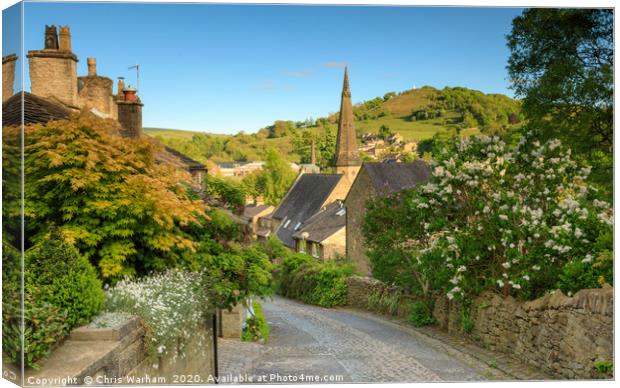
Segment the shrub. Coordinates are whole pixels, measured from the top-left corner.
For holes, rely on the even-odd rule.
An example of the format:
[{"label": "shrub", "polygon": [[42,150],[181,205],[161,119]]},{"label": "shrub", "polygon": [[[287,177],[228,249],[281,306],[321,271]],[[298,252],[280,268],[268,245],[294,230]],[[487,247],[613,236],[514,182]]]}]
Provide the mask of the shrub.
[{"label": "shrub", "polygon": [[400,305],[401,297],[401,293],[398,291],[392,291],[394,292],[387,291],[383,292],[379,291],[373,291],[368,297],[368,306],[370,310],[385,314],[395,315],[398,313],[398,309]]},{"label": "shrub", "polygon": [[612,283],[611,262],[613,213],[611,205],[601,199],[601,193],[587,182],[589,169],[580,167],[557,139],[539,143],[536,133],[526,133],[513,144],[507,144],[499,138],[482,135],[450,140],[436,153],[429,182],[390,197],[370,202],[363,227],[374,274],[381,280],[381,275],[395,274],[393,281],[414,295],[423,294],[425,298],[445,294],[449,299],[468,300],[483,290],[492,290],[530,301],[561,285],[565,290],[596,286],[602,280]]},{"label": "shrub", "polygon": [[613,371],[613,363],[609,361],[596,361],[594,364],[594,368],[600,373],[607,374],[611,374]]},{"label": "shrub", "polygon": [[22,333],[21,318],[21,257],[18,251],[6,242],[3,247],[3,349],[13,362],[20,365],[22,348],[21,336],[24,336],[23,350],[25,366],[37,367],[36,361],[50,353],[58,341],[68,334],[73,327],[86,323],[101,310],[104,300],[104,294],[94,269],[84,257],[80,256],[76,249],[65,243],[56,229],[38,244],[26,252],[24,259],[25,268],[24,277],[24,328]]},{"label": "shrub", "polygon": [[264,343],[268,341],[270,332],[269,327],[264,317],[262,309],[262,306],[259,302],[255,301],[252,304],[253,315],[247,319],[246,319],[242,334],[242,340],[247,341],[260,341]]},{"label": "shrub", "polygon": [[103,306],[105,298],[101,283],[93,267],[76,249],[65,242],[57,229],[53,229],[50,235],[25,253],[24,261],[25,265],[24,277],[27,292],[37,296],[42,302],[46,302],[66,312],[65,326],[67,331],[78,325],[85,324],[100,311]]},{"label": "shrub", "polygon": [[326,262],[319,262],[315,259],[305,254],[295,254],[285,258],[278,274],[278,284],[279,292],[285,296],[295,298],[307,303],[328,307],[347,304],[347,287],[346,280],[353,272],[349,264],[330,261]]},{"label": "shrub", "polygon": [[[168,163],[157,163],[155,157],[163,148],[146,138],[131,140],[119,136],[119,125],[111,120],[103,120],[84,114],[69,120],[51,121],[45,125],[35,124],[24,127],[24,172],[29,180],[24,192],[24,211],[27,238],[24,245],[28,248],[43,238],[54,224],[60,228],[69,243],[77,248],[97,269],[104,278],[115,280],[127,275],[141,274],[168,267],[178,259],[178,250],[192,250],[195,244],[182,233],[182,227],[196,221],[196,215],[203,214],[204,202],[191,197],[189,188],[183,182],[192,182],[189,174]],[[14,216],[14,205],[19,197],[14,191],[20,187],[10,186],[13,206],[3,207],[4,216]],[[21,130],[9,130],[3,144],[12,144],[21,137]]]},{"label": "shrub", "polygon": [[419,301],[411,304],[408,319],[411,324],[416,327],[420,327],[430,325],[434,323],[434,320],[432,314],[432,310],[428,303],[423,302]]},{"label": "shrub", "polygon": [[[151,358],[173,352],[178,349],[182,350],[196,333],[202,332],[195,330],[199,325],[204,324],[209,305],[202,286],[202,274],[195,272],[188,272],[176,269],[172,269],[165,272],[151,275],[135,280],[126,279],[119,282],[107,292],[107,310],[113,312],[122,312],[139,316],[147,328],[147,337],[145,341],[148,347],[148,354]],[[207,341],[206,337],[200,340]]]}]

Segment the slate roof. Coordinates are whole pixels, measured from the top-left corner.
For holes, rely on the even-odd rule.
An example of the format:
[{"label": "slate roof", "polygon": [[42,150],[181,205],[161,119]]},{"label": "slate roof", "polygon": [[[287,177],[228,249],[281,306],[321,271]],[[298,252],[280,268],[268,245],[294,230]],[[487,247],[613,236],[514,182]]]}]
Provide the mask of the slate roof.
[{"label": "slate roof", "polygon": [[243,216],[249,219],[254,217],[256,216],[270,207],[271,207],[271,205],[267,205],[263,204],[264,205],[247,205],[244,207]]},{"label": "slate roof", "polygon": [[303,239],[302,234],[307,232],[308,236],[304,239],[314,242],[320,243],[341,229],[346,226],[346,209],[342,201],[336,201],[325,208],[313,216],[305,222],[303,227],[297,232],[293,234],[293,238],[298,239]]},{"label": "slate roof", "polygon": [[271,217],[282,221],[276,231],[276,234],[285,245],[294,248],[294,240],[292,236],[301,226],[307,220],[320,210],[322,205],[334,189],[343,175],[335,174],[302,174],[295,182],[281,202]]},{"label": "slate roof", "polygon": [[384,195],[391,194],[404,189],[412,188],[417,184],[428,180],[431,173],[430,168],[426,162],[419,160],[406,163],[364,163],[360,172],[360,174],[364,171],[367,173],[373,186],[377,193]]},{"label": "slate roof", "polygon": [[166,152],[171,154],[180,159],[183,164],[191,171],[202,170],[207,170],[206,166],[203,164],[174,149],[170,147],[165,145],[164,147]]},{"label": "slate roof", "polygon": [[[72,111],[60,103],[51,100],[36,96],[27,92],[23,92],[24,125],[36,123],[46,123],[51,120],[58,120],[67,119],[71,116]],[[17,125],[18,126],[22,124],[22,91],[7,99],[2,105],[2,125],[5,126]]]}]

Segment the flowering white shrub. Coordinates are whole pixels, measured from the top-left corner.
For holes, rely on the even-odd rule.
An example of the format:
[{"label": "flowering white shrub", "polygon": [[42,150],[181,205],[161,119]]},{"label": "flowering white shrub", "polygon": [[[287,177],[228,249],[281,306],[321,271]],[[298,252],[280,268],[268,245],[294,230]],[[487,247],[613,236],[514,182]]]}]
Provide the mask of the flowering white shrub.
[{"label": "flowering white shrub", "polygon": [[[557,139],[542,144],[526,133],[516,145],[508,145],[498,138],[483,135],[453,140],[431,164],[432,176],[429,182],[394,198],[382,199],[370,204],[364,228],[373,267],[385,276],[392,274],[395,278],[412,283],[424,293],[444,293],[449,298],[463,299],[469,294],[492,288],[528,299],[539,296],[548,290],[560,287],[569,291],[611,281],[612,265],[611,261],[613,213],[610,205],[600,199],[595,188],[587,184],[589,168],[580,168]],[[398,263],[404,269],[395,269]]]},{"label": "flowering white shrub", "polygon": [[[183,349],[190,339],[195,342],[197,335],[203,332],[195,329],[205,323],[208,306],[204,291],[201,286],[201,273],[171,269],[166,272],[155,274],[135,280],[126,279],[119,282],[112,288],[107,291],[107,309],[111,311],[129,313],[140,317],[147,327],[147,343],[150,356],[164,355],[172,351],[175,356],[184,356]],[[199,338],[198,341],[206,342],[207,338]]]}]

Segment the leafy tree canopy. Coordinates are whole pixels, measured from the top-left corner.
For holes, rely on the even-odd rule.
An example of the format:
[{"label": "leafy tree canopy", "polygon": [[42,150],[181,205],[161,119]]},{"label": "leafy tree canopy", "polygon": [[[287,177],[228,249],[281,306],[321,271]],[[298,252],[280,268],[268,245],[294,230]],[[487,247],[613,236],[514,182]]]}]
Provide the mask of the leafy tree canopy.
[{"label": "leafy tree canopy", "polygon": [[542,131],[543,140],[554,137],[558,138],[573,149],[579,162],[593,164],[592,179],[606,187],[611,193],[612,179],[613,108],[613,9],[549,9],[537,8],[527,10],[513,21],[513,28],[507,39],[511,53],[508,64],[508,69],[516,95],[523,98],[523,109],[531,127]]},{"label": "leafy tree canopy", "polygon": [[[197,216],[204,213],[202,201],[195,199],[185,182],[192,181],[189,175],[175,167],[155,161],[155,153],[161,151],[158,145],[146,139],[132,140],[118,136],[118,124],[85,115],[70,120],[52,121],[44,125],[29,125],[24,128],[25,201],[24,206],[26,249],[40,239],[55,225],[60,228],[64,237],[95,265],[104,278],[112,278],[155,270],[174,264],[178,259],[175,249],[193,249],[195,244],[183,234],[182,227],[196,221]],[[8,228],[19,228],[19,196],[9,196],[10,203],[5,206]],[[20,138],[19,128],[4,128],[4,141],[10,145]],[[18,164],[19,153],[6,156],[18,159],[9,161]],[[10,231],[12,235],[19,236],[19,231]]]}]

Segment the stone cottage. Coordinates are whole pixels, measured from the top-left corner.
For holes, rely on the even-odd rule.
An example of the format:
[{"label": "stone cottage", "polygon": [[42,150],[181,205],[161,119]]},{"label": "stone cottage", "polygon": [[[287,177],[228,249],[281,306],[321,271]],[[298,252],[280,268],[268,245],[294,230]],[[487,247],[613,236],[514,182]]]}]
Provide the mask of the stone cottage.
[{"label": "stone cottage", "polygon": [[295,248],[297,252],[304,252],[316,258],[325,260],[340,257],[344,257],[346,253],[346,249],[342,242],[346,237],[346,209],[342,201],[338,200],[317,213],[306,221],[301,229],[292,235],[295,242]]},{"label": "stone cottage", "polygon": [[367,256],[362,233],[362,227],[368,201],[378,197],[390,195],[402,190],[411,188],[428,180],[431,172],[429,166],[423,161],[418,160],[410,163],[364,163],[345,200],[346,210],[346,255],[353,263],[357,272],[363,275],[370,275],[371,270]]}]

